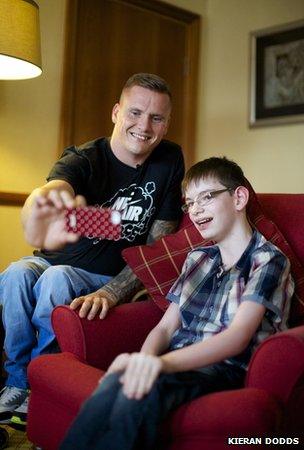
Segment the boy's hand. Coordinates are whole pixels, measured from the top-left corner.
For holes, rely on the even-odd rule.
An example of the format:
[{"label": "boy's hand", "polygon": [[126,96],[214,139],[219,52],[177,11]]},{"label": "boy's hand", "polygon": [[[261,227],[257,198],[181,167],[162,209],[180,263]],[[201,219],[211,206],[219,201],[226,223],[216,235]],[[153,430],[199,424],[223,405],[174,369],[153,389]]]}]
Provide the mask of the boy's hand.
[{"label": "boy's hand", "polygon": [[130,399],[134,399],[139,400],[150,391],[152,387],[162,370],[162,362],[160,358],[156,356],[143,353],[131,353],[133,354],[123,353],[116,357],[108,369],[106,375],[116,372],[123,372],[120,378],[120,380],[123,385],[123,393]]},{"label": "boy's hand", "polygon": [[[131,354],[126,353],[122,353],[116,357],[109,367],[106,373],[106,375],[108,375],[115,372],[121,372],[125,371],[131,356]],[[103,378],[101,378],[100,382],[102,382]]]},{"label": "boy's hand", "polygon": [[160,358],[156,356],[143,353],[134,353],[129,356],[126,368],[121,378],[121,381],[123,385],[123,393],[130,399],[135,399],[139,400],[150,391],[154,383],[162,370],[162,362]]}]

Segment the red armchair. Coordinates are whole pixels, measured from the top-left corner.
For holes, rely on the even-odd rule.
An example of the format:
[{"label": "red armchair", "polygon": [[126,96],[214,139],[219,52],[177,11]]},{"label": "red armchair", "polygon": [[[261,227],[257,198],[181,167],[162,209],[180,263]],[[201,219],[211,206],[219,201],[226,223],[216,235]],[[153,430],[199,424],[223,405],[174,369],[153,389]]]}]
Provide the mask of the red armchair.
[{"label": "red armchair", "polygon": [[[207,395],[184,405],[172,414],[163,425],[161,430],[165,449],[172,450],[198,450],[204,448],[211,450],[219,450],[228,447],[228,438],[277,436],[294,437],[303,437],[304,419],[302,412],[304,404],[304,325],[300,322],[299,326],[271,337],[262,343],[252,357],[244,388],[232,391],[225,391]],[[95,388],[99,379],[115,356],[124,351],[132,352],[139,349],[147,333],[160,319],[162,312],[151,300],[123,305],[111,310],[106,320],[102,321],[98,319],[91,321],[80,319],[78,315],[68,307],[60,306],[53,311],[52,322],[62,353],[42,356],[32,361],[29,367],[29,375],[31,390],[27,430],[30,441],[46,450],[56,449],[83,402]],[[304,265],[304,242],[301,230],[304,224],[304,194],[260,194],[259,199],[268,215],[280,228],[300,261]]]}]

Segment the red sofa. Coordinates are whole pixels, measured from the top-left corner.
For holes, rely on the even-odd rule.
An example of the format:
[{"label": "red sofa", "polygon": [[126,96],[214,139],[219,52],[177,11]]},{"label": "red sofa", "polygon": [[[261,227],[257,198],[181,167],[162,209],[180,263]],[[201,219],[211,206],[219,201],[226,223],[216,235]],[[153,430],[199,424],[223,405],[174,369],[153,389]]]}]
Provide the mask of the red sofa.
[{"label": "red sofa", "polygon": [[[218,450],[229,447],[228,438],[262,438],[261,448],[265,446],[264,436],[284,439],[299,438],[303,445],[304,421],[304,322],[302,313],[298,322],[295,317],[292,329],[269,338],[260,345],[252,358],[244,388],[232,391],[226,391],[210,394],[183,405],[166,420],[161,429],[165,450]],[[138,350],[148,332],[158,321],[163,313],[152,300],[122,305],[111,310],[106,320],[102,321],[98,319],[90,321],[81,318],[67,306],[60,306],[55,309],[52,316],[53,325],[62,353],[41,356],[31,362],[28,370],[31,389],[27,434],[32,442],[45,450],[56,449],[83,402],[94,389],[98,381],[114,357],[121,352]],[[304,267],[304,194],[259,194],[258,198],[265,212],[281,230],[300,262]],[[294,309],[293,315],[304,308],[303,297]],[[244,441],[232,441],[237,448],[243,446]],[[283,444],[282,440],[272,442]]]}]

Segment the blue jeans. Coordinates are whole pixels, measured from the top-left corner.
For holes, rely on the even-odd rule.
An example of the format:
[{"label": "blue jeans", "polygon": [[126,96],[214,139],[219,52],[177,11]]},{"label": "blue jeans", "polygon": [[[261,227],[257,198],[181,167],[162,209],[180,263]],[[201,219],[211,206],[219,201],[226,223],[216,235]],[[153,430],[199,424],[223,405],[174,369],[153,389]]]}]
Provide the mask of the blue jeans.
[{"label": "blue jeans", "polygon": [[129,399],[123,394],[119,378],[121,374],[113,374],[106,376],[90,398],[84,404],[61,445],[59,450],[122,450],[141,449],[149,450],[162,448],[158,436],[159,423],[173,410],[184,403],[207,393],[242,387],[245,374],[244,370],[230,366],[224,363],[220,363],[206,368],[201,371],[180,372],[173,374],[161,374],[149,394],[140,400]]},{"label": "blue jeans", "polygon": [[33,256],[24,258],[10,265],[0,276],[0,302],[3,306],[2,317],[5,333],[4,347],[7,357],[5,364],[5,369],[8,375],[6,385],[22,388],[28,388],[27,373],[27,366],[31,359],[41,354],[51,352],[54,345],[55,339],[50,320],[52,310],[56,305],[68,304],[76,297],[93,292],[109,281],[112,277],[89,273],[85,270],[63,265],[52,266],[42,258]]}]

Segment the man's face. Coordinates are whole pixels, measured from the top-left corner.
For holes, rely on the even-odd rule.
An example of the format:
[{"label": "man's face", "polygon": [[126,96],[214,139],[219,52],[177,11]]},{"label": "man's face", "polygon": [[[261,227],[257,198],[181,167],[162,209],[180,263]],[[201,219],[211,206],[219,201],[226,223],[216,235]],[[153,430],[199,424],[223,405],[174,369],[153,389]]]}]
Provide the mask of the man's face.
[{"label": "man's face", "polygon": [[170,119],[171,103],[168,94],[159,93],[139,86],[133,86],[123,92],[120,102],[113,107],[112,116],[112,121],[115,124],[111,139],[111,146],[114,153],[119,159],[129,165],[141,164],[164,137],[167,131]]},{"label": "man's face", "polygon": [[236,221],[238,207],[236,207],[235,194],[228,191],[222,192],[208,200],[208,193],[223,190],[227,188],[221,184],[218,180],[209,177],[195,182],[190,183],[185,193],[185,202],[192,207],[189,210],[189,217],[204,239],[213,240],[217,242],[223,241],[232,231],[235,225]]}]

